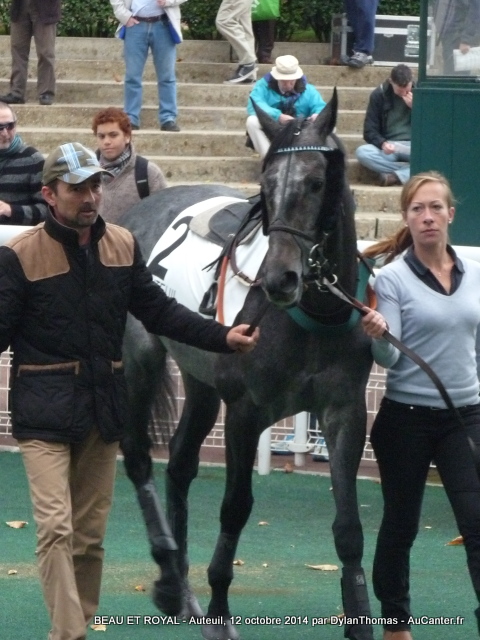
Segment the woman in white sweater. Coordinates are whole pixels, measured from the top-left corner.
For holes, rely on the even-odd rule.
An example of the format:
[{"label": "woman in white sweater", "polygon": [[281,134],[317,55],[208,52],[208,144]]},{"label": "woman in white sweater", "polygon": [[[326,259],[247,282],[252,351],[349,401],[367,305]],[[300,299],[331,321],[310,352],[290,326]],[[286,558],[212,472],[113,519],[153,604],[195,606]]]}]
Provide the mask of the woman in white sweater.
[{"label": "woman in white sweater", "polygon": [[142,193],[137,184],[136,168],[143,159],[135,151],[132,141],[132,127],[129,119],[123,110],[115,107],[108,107],[98,112],[94,117],[92,124],[92,129],[97,140],[98,148],[97,153],[101,166],[109,171],[114,176],[104,180],[100,213],[106,221],[116,223],[122,214],[139,202],[142,197],[160,190],[167,186],[165,178],[160,168],[154,162],[143,160],[147,172],[142,178],[147,180],[148,193]]},{"label": "woman in white sweater", "polygon": [[[480,403],[477,364],[477,335],[480,322],[480,263],[466,259],[460,260],[448,242],[448,228],[454,217],[453,197],[447,180],[435,171],[412,176],[402,189],[401,205],[404,228],[393,237],[372,247],[366,252],[369,256],[384,255],[388,264],[380,270],[375,283],[378,307],[363,318],[364,331],[373,338],[372,349],[375,361],[388,369],[386,392],[373,426],[370,439],[376,455],[381,475],[384,504],[383,518],[378,537],[373,570],[374,591],[381,603],[384,620],[384,640],[411,640],[412,615],[410,608],[410,587],[409,580],[410,550],[418,531],[422,500],[430,462],[435,462],[464,540],[468,567],[477,598],[480,603],[480,483],[468,437],[480,447]],[[381,337],[386,328],[427,362],[441,379],[462,419],[463,426],[445,405],[433,382],[417,365]],[[476,609],[477,623],[480,618],[480,607]]]}]

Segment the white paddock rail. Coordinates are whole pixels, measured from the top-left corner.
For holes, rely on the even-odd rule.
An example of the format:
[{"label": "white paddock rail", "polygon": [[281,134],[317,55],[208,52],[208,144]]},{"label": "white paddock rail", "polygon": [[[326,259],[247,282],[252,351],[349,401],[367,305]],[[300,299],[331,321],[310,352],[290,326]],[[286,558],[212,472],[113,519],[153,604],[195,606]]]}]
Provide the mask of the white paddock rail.
[{"label": "white paddock rail", "polygon": [[[316,434],[309,431],[309,414],[304,412],[294,417],[293,424],[276,427],[271,427],[264,431],[260,439],[258,451],[258,470],[260,474],[268,474],[270,470],[271,444],[273,439],[280,441],[294,429],[294,438],[286,444],[287,449],[294,453],[294,464],[300,467],[305,465],[306,454],[314,449],[316,440]],[[381,369],[374,367],[367,386],[367,402],[369,417],[369,423],[373,418],[384,391],[384,374]],[[8,386],[9,353],[3,354],[0,363],[0,394],[7,398]],[[8,225],[0,225],[0,244],[4,244],[16,235],[32,227]],[[460,246],[454,246],[455,249],[460,257],[466,257],[480,262],[480,247]],[[8,432],[10,424],[10,415],[5,401],[6,412],[0,411],[0,433]],[[211,440],[210,446],[223,447],[223,439],[222,426],[218,425],[215,436]],[[373,453],[367,438],[363,459],[374,460]],[[360,251],[373,244],[373,241],[358,241],[358,247]]]}]

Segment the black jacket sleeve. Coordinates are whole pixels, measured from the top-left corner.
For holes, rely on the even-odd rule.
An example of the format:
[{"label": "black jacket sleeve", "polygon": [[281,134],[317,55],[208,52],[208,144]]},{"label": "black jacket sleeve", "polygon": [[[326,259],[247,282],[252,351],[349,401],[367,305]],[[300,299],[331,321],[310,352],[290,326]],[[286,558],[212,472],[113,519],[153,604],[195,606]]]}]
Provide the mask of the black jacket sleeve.
[{"label": "black jacket sleeve", "polygon": [[133,282],[129,310],[137,319],[141,321],[149,332],[167,337],[177,341],[209,351],[230,353],[233,351],[227,346],[226,335],[230,329],[213,320],[206,319],[177,302],[174,298],[168,297],[159,285],[154,282],[142,257],[136,239],[133,269]]},{"label": "black jacket sleeve", "polygon": [[366,142],[374,145],[380,149],[382,145],[386,140],[383,121],[384,121],[384,102],[385,98],[383,88],[381,85],[375,89],[370,96],[369,102],[366,113],[364,124],[364,131],[363,135]]},{"label": "black jacket sleeve", "polygon": [[18,259],[14,251],[7,247],[0,247],[0,352],[6,350],[10,344],[17,329],[20,324],[25,305],[26,295],[26,281]]}]

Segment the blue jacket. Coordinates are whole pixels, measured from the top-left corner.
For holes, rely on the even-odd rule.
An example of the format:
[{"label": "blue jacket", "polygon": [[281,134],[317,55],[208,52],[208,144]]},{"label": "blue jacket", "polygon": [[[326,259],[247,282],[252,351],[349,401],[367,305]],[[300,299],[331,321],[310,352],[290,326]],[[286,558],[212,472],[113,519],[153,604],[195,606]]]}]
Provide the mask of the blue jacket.
[{"label": "blue jacket", "polygon": [[[278,120],[280,116],[283,112],[281,107],[286,105],[293,98],[284,96],[282,94],[275,91],[268,85],[271,78],[270,74],[267,75],[255,83],[255,85],[249,97],[247,108],[248,115],[256,115],[250,99],[251,97],[258,106],[275,120]],[[295,111],[297,117],[301,116],[308,117],[313,114],[318,113],[324,108],[326,104],[320,94],[314,86],[305,81],[305,91],[296,95],[298,96],[294,102]]]}]

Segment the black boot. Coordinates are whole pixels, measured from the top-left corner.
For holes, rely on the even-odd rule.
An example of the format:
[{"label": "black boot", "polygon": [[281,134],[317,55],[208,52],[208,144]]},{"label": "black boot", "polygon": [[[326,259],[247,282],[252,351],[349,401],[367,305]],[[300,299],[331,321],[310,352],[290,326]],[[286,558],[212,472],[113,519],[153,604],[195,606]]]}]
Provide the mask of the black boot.
[{"label": "black boot", "polygon": [[345,638],[352,640],[373,640],[373,630],[370,621],[371,613],[365,575],[363,569],[342,568],[341,585],[345,618],[352,619],[352,624],[345,624],[344,633]]}]

